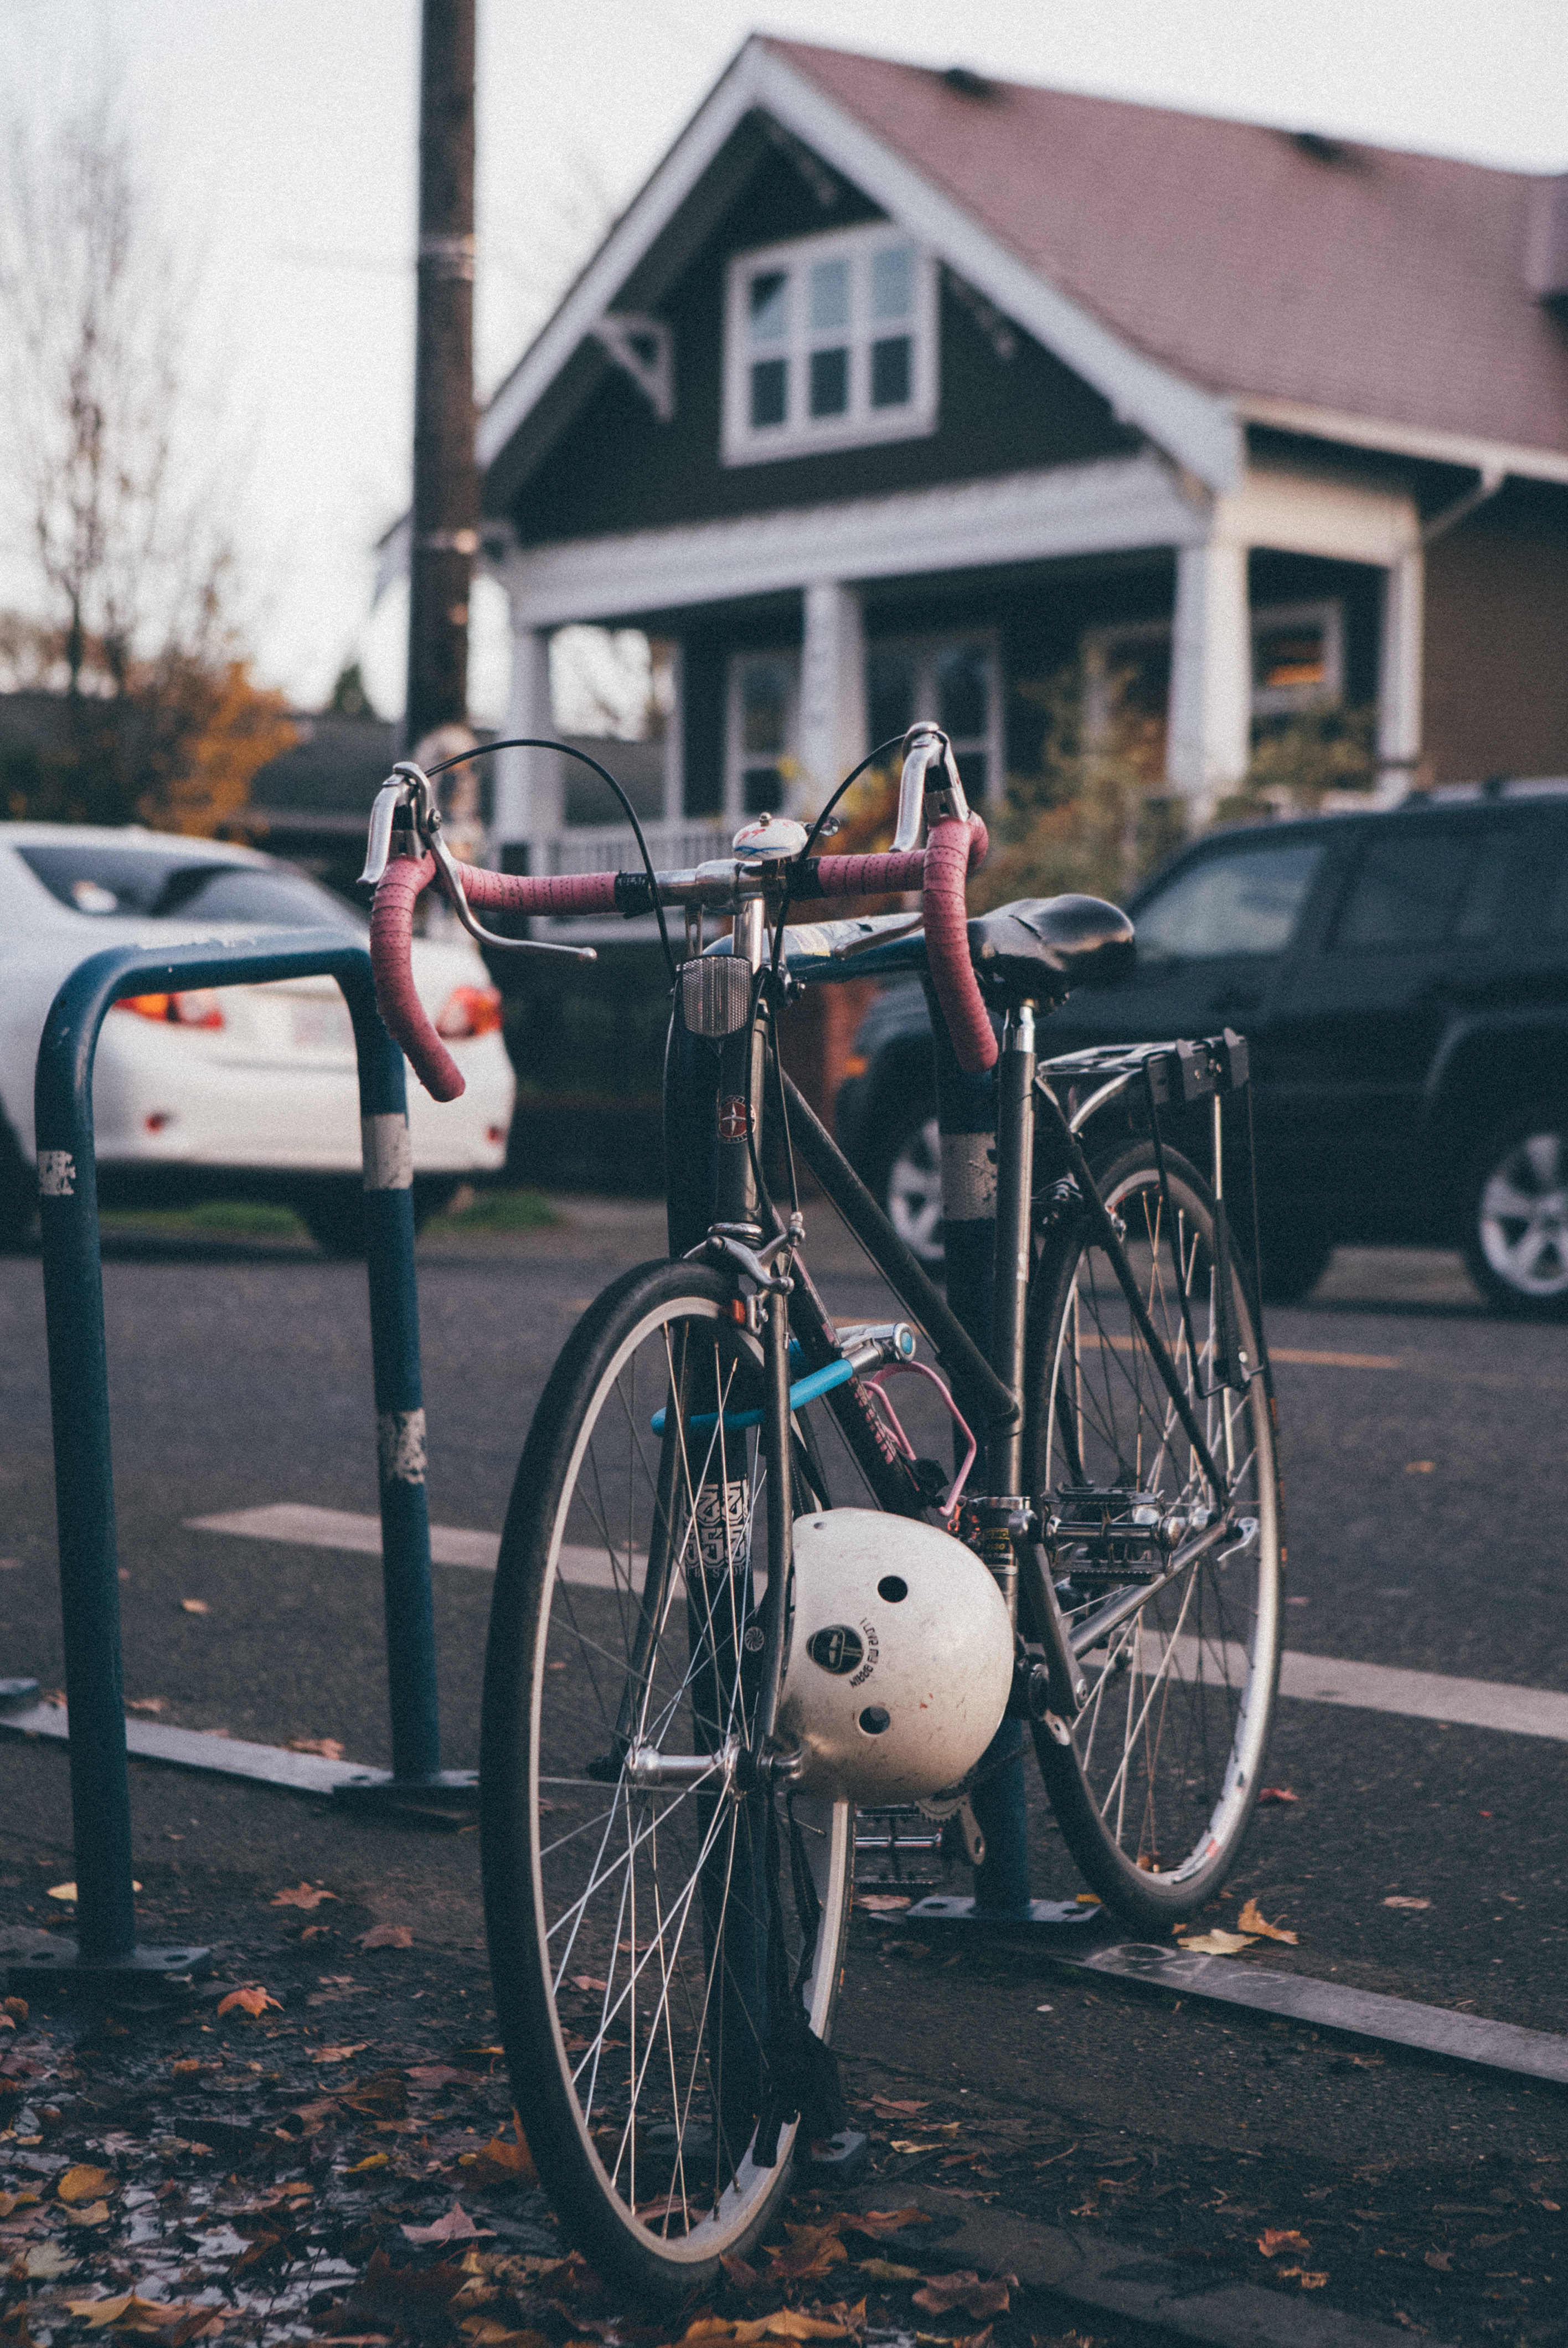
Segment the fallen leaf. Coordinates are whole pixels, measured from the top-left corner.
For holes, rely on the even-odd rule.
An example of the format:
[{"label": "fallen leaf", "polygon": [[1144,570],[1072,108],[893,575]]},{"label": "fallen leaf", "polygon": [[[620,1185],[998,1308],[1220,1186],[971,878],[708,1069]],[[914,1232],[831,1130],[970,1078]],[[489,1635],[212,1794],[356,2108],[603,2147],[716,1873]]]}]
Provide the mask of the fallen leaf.
[{"label": "fallen leaf", "polygon": [[871,2099],[872,2107],[879,2116],[905,2120],[929,2107],[928,2101],[913,2099],[892,2099],[877,2092]]},{"label": "fallen leaf", "polygon": [[888,2212],[872,2210],[857,2213],[844,2213],[838,2220],[842,2229],[876,2240],[883,2239],[913,2226],[926,2226],[931,2223],[929,2214],[915,2206]]},{"label": "fallen leaf", "polygon": [[210,1610],[208,1602],[197,1599],[186,1598],[179,1601],[182,1611],[193,1615],[206,1615]]},{"label": "fallen leaf", "polygon": [[767,2253],[769,2262],[764,2280],[773,2286],[787,2281],[816,2280],[825,2275],[834,2265],[847,2261],[848,2254],[834,2226],[785,2225],[788,2244],[783,2249],[771,2249]]},{"label": "fallen leaf", "polygon": [[538,2182],[537,2168],[515,2112],[513,2123],[517,2141],[509,2143],[498,2135],[470,2155],[460,2156],[459,2165],[473,2168],[476,2181],[481,2184],[511,2183],[527,2187]]},{"label": "fallen leaf", "polygon": [[874,1893],[860,1893],[854,1904],[872,1913],[889,1913],[907,1910],[913,1903],[908,1896]]},{"label": "fallen leaf", "polygon": [[1450,2250],[1429,2250],[1423,2253],[1424,2263],[1430,2268],[1443,2273],[1450,2271],[1453,2255]]},{"label": "fallen leaf", "polygon": [[346,2176],[355,2176],[384,2168],[389,2165],[389,2156],[384,2151],[374,2151],[343,2171]]},{"label": "fallen leaf", "polygon": [[168,1699],[155,1696],[126,1700],[125,1710],[133,1714],[154,1716],[160,1715],[168,1709]]},{"label": "fallen leaf", "polygon": [[118,2190],[118,2180],[113,2172],[87,2164],[77,2164],[67,2168],[58,2179],[56,2189],[59,2199],[67,2204],[74,2205],[96,2200],[106,2193]]},{"label": "fallen leaf", "polygon": [[401,2074],[394,2069],[381,2072],[367,2081],[341,2091],[341,2098],[346,2108],[379,2121],[400,2120],[408,2108],[408,2093]]},{"label": "fallen leaf", "polygon": [[405,2239],[417,2245],[489,2238],[493,2238],[493,2230],[478,2228],[458,2202],[444,2217],[426,2227],[404,2225],[400,2230]]},{"label": "fallen leaf", "polygon": [[897,2283],[920,2281],[922,2271],[917,2268],[904,2266],[878,2258],[857,2262],[856,2271],[876,2281],[886,2283]]},{"label": "fallen leaf", "polygon": [[434,2091],[452,2083],[472,2086],[477,2085],[477,2075],[449,2065],[436,2064],[411,2066],[405,2075],[420,2091]]},{"label": "fallen leaf", "polygon": [[323,2047],[313,2050],[311,2059],[317,2064],[336,2064],[345,2061],[366,2047],[370,2042],[359,2042],[355,2044]]},{"label": "fallen leaf", "polygon": [[1299,1798],[1293,1789],[1286,1787],[1266,1787],[1259,1791],[1258,1806],[1295,1803]]},{"label": "fallen leaf", "polygon": [[1278,2280],[1296,2279],[1303,2290],[1311,2290],[1324,2287],[1329,2279],[1327,2271],[1310,2271],[1297,2266],[1276,2270]]},{"label": "fallen leaf", "polygon": [[1252,1935],[1229,1931],[1216,1927],[1201,1935],[1180,1937],[1177,1944],[1183,1949],[1194,1952],[1218,1955],[1235,1955],[1251,1944]]},{"label": "fallen leaf", "polygon": [[94,2330],[115,2322],[131,2304],[134,2294],[128,2293],[118,2297],[87,2301],[68,2301],[64,2303],[71,2316],[86,2320]]},{"label": "fallen leaf", "polygon": [[329,1737],[299,1737],[287,1740],[285,1750],[300,1754],[315,1756],[335,1761],[343,1758],[345,1748],[341,1741]]},{"label": "fallen leaf", "polygon": [[216,2011],[220,2017],[232,2010],[240,2010],[257,2019],[269,2008],[281,2010],[281,2002],[259,1985],[251,1985],[231,1992],[220,2001]]},{"label": "fallen leaf", "polygon": [[0,2220],[9,2217],[15,2211],[25,2208],[40,2206],[40,2195],[25,2188],[14,2193],[0,2189]]},{"label": "fallen leaf", "polygon": [[1435,1462],[1429,1460],[1414,1460],[1405,1464],[1404,1473],[1409,1474],[1430,1474],[1434,1472]]},{"label": "fallen leaf", "polygon": [[11,1995],[5,1998],[0,2008],[14,2024],[20,2026],[27,2021],[29,2010],[27,2002],[19,1996]]},{"label": "fallen leaf", "polygon": [[548,2348],[547,2335],[539,2332],[523,2329],[512,2330],[492,2319],[474,2315],[463,2322],[460,2328],[476,2348]]},{"label": "fallen leaf", "polygon": [[77,2227],[93,2228],[108,2223],[110,2213],[107,2200],[97,2199],[80,2208],[71,2208],[67,2210],[67,2224]]},{"label": "fallen leaf", "polygon": [[1249,1897],[1237,1918],[1237,1928],[1241,1932],[1260,1936],[1292,1945],[1298,1945],[1298,1935],[1295,1931],[1283,1930],[1278,1925],[1269,1923],[1261,1914],[1255,1898]]},{"label": "fallen leaf", "polygon": [[786,2308],[774,2314],[735,2325],[730,2337],[743,2348],[747,2343],[769,2339],[806,2340],[842,2338],[847,2335],[850,2328],[847,2324],[812,2317],[799,2311]]},{"label": "fallen leaf", "polygon": [[1382,1904],[1386,1907],[1398,1910],[1419,1910],[1430,1909],[1432,1903],[1430,1898],[1400,1895],[1393,1895],[1384,1899]]},{"label": "fallen leaf", "polygon": [[[77,1898],[77,1886],[74,1880],[49,1888],[47,1897],[67,1903],[75,1903]],[[139,1883],[133,1881],[132,1887],[133,1892],[140,1892],[144,1887]]]},{"label": "fallen leaf", "polygon": [[357,1938],[356,1944],[366,1950],[386,1947],[405,1948],[413,1945],[413,1929],[406,1924],[384,1923],[375,1926]]},{"label": "fallen leaf", "polygon": [[1009,2286],[1017,2287],[1017,2277],[1009,2273],[982,2281],[975,2271],[964,2270],[950,2275],[928,2278],[921,2290],[913,2294],[913,2304],[933,2314],[945,2314],[960,2306],[977,2320],[1007,2312],[1009,2306]]},{"label": "fallen leaf", "polygon": [[325,1900],[336,1899],[336,1894],[302,1880],[297,1888],[282,1890],[272,1898],[271,1905],[313,1910]]},{"label": "fallen leaf", "polygon": [[20,2262],[24,2279],[35,2281],[51,2281],[76,2272],[80,2261],[67,2255],[56,2241],[44,2241],[30,2247]]},{"label": "fallen leaf", "polygon": [[317,2329],[341,2340],[346,2335],[361,2336],[376,2324],[403,2325],[413,2330],[445,2328],[447,2306],[463,2281],[462,2270],[455,2262],[444,2261],[433,2267],[395,2267],[384,2249],[377,2248],[350,2296],[318,2322]]},{"label": "fallen leaf", "polygon": [[1256,2247],[1266,2258],[1272,2260],[1282,2251],[1305,2252],[1311,2248],[1309,2240],[1296,2229],[1266,2229],[1257,2239]]}]

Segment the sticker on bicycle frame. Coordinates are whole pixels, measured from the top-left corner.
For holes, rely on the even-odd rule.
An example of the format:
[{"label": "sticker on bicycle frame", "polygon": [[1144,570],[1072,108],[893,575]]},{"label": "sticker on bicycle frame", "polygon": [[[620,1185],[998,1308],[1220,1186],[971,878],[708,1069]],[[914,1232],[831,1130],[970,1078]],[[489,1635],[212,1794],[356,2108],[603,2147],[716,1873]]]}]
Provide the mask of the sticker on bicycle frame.
[{"label": "sticker on bicycle frame", "polygon": [[743,1097],[720,1097],[717,1105],[717,1133],[721,1140],[733,1142],[745,1140],[751,1129],[751,1120],[748,1104]]},{"label": "sticker on bicycle frame", "polygon": [[863,1661],[864,1648],[860,1636],[850,1625],[828,1625],[813,1633],[806,1645],[806,1653],[817,1665],[832,1675],[841,1676],[855,1673]]}]

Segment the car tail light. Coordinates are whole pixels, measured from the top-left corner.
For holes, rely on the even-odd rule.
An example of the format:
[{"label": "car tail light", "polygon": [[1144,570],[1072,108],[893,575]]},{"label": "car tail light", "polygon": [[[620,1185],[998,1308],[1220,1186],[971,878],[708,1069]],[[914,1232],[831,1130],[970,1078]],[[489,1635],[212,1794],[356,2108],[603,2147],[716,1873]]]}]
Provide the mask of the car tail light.
[{"label": "car tail light", "polygon": [[458,986],[452,993],[435,1024],[439,1035],[449,1040],[477,1036],[498,1030],[502,1025],[502,998],[496,987]]},{"label": "car tail light", "polygon": [[217,993],[212,990],[198,990],[168,994],[151,994],[121,998],[116,1007],[154,1021],[210,1030],[222,1029],[225,1021]]}]

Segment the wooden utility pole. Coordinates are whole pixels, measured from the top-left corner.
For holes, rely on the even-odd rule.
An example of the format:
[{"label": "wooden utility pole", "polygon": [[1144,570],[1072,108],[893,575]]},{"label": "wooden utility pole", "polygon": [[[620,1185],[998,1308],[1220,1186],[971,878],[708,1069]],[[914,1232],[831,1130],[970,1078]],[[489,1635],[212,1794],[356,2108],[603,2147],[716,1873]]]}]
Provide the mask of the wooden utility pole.
[{"label": "wooden utility pole", "polygon": [[437,727],[466,723],[469,594],[477,539],[478,486],[474,452],[473,333],[475,170],[476,0],[423,0],[416,345],[411,585],[405,741],[410,750]]}]

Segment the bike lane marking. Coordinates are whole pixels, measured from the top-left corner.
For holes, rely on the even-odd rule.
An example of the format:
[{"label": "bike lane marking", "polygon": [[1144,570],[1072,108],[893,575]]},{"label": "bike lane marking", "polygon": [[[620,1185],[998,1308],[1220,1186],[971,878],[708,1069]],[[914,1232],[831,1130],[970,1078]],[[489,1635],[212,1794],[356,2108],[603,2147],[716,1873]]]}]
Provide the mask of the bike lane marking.
[{"label": "bike lane marking", "polygon": [[[1485,1681],[1286,1650],[1282,1659],[1280,1694],[1287,1699],[1325,1704],[1568,1742],[1568,1692]],[[277,1504],[186,1520],[186,1529],[380,1556],[382,1534],[378,1517],[293,1503]],[[499,1551],[498,1535],[438,1525],[430,1529],[434,1562],[493,1572]],[[567,1544],[561,1551],[560,1578],[577,1585],[608,1589],[626,1585],[626,1566],[598,1549]],[[1203,1643],[1203,1668],[1223,1684],[1238,1684],[1246,1661],[1240,1648]],[[1200,1643],[1184,1638],[1178,1643],[1178,1668],[1185,1674],[1197,1669]]]}]

